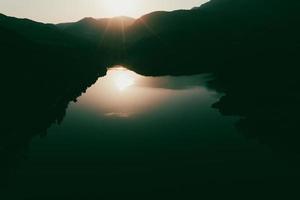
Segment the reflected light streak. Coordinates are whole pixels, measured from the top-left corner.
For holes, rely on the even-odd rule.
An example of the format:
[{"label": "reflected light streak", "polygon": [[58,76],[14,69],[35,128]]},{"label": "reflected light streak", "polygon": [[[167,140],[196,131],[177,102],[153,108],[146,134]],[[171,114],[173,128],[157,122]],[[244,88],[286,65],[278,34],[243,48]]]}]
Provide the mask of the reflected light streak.
[{"label": "reflected light streak", "polygon": [[[179,78],[167,77],[147,77],[140,75],[121,66],[118,66],[108,69],[106,76],[99,78],[95,84],[87,90],[85,94],[81,96],[76,104],[80,107],[106,118],[121,118],[125,119],[132,118],[145,114],[149,114],[161,109],[165,105],[176,102],[188,101],[192,98],[194,101],[194,97],[199,97],[201,93],[207,93],[204,88],[198,87],[191,87],[188,89],[175,89],[178,88],[185,88],[186,84],[190,85],[189,81],[193,78],[191,76],[187,79],[183,77]],[[199,82],[195,82],[197,86]]]},{"label": "reflected light streak", "polygon": [[135,73],[126,69],[127,68],[120,67],[110,68],[107,75],[112,79],[116,87],[121,91],[123,91],[129,87],[133,85],[134,85],[136,77]]}]

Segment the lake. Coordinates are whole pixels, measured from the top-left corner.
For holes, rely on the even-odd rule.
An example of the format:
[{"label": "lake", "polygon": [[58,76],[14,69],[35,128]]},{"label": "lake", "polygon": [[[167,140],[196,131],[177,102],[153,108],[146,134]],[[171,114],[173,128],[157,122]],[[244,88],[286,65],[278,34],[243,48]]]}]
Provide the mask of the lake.
[{"label": "lake", "polygon": [[211,107],[222,95],[208,88],[206,82],[214,78],[210,74],[187,76],[144,77],[122,67],[118,66],[108,70],[107,75],[101,78],[81,96],[74,102],[70,103],[65,117],[61,124],[52,125],[44,138],[37,137],[33,140],[27,153],[27,157],[17,169],[11,182],[12,191],[11,198],[26,197],[30,199],[62,198],[83,199],[87,196],[119,199],[126,195],[130,195],[144,199],[148,199],[169,197],[182,199],[182,195],[199,195],[209,191],[213,193],[218,189],[222,188],[226,190],[233,187],[237,190],[244,189],[253,184],[257,186],[275,184],[280,181],[292,176],[289,165],[274,154],[268,146],[260,144],[254,140],[250,140],[236,130],[235,124],[240,117],[225,117]]}]

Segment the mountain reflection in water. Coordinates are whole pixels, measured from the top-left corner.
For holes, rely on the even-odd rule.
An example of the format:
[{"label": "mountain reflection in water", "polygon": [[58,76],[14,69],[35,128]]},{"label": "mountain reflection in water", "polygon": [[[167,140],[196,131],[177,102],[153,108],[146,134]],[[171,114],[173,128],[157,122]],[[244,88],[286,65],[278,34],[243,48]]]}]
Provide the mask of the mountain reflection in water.
[{"label": "mountain reflection in water", "polygon": [[239,186],[243,187],[242,183],[264,183],[271,187],[291,176],[289,165],[274,157],[269,148],[248,140],[235,130],[234,124],[239,118],[225,117],[211,107],[222,95],[208,89],[205,84],[212,76],[204,75],[173,77],[145,77],[121,67],[108,69],[107,76],[101,78],[80,97],[75,102],[70,104],[65,117],[61,125],[53,125],[48,131],[48,137],[41,139],[35,137],[28,153],[29,159],[17,170],[15,178],[12,184],[17,196],[24,196],[30,198],[44,199],[50,196],[57,198],[73,198],[88,195],[98,197],[113,197],[120,198],[124,193],[141,194],[150,193],[154,195],[159,194],[172,195],[174,199],[178,194],[195,194],[202,190],[213,190],[219,186],[224,189]]}]

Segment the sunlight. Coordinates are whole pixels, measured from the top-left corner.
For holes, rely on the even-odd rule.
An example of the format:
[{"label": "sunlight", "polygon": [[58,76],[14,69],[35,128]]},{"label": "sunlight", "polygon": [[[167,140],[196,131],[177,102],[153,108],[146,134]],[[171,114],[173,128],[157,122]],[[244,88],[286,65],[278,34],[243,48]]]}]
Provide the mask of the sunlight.
[{"label": "sunlight", "polygon": [[126,69],[127,68],[120,67],[117,67],[109,69],[108,74],[112,79],[114,83],[115,86],[121,91],[123,91],[129,87],[133,85],[134,85],[135,81],[135,77],[133,72]]},{"label": "sunlight", "polygon": [[114,16],[135,16],[138,9],[138,1],[136,0],[104,0],[104,5],[107,10]]},{"label": "sunlight", "polygon": [[199,75],[191,77],[181,76],[183,77],[171,77],[167,76],[161,77],[157,77],[143,76],[122,66],[118,65],[113,67],[108,67],[106,76],[100,77],[96,83],[87,90],[85,94],[78,98],[77,102],[82,108],[87,109],[98,114],[102,117],[107,118],[121,119],[131,118],[138,115],[142,115],[145,113],[150,113],[157,109],[160,106],[166,105],[168,101],[174,102],[180,99],[184,101],[185,97],[189,97],[193,98],[196,97],[203,98],[203,94],[208,93],[205,88],[197,87],[201,84],[205,84],[199,80],[208,80],[207,76]]}]

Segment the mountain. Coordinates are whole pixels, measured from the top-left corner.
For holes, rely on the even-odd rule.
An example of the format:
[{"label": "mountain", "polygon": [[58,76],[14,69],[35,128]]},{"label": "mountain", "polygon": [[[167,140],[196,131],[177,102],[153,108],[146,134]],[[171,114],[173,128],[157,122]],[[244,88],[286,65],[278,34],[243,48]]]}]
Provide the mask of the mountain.
[{"label": "mountain", "polygon": [[[299,15],[297,10],[300,6],[298,1],[289,1],[289,3],[283,3],[279,0],[266,0],[262,1],[256,0],[213,0],[195,9],[188,11],[184,10],[169,12],[154,12],[137,19],[133,25],[129,28],[127,33],[130,43],[129,55],[133,55],[133,59],[126,57],[129,66],[140,66],[142,72],[146,73],[146,69],[154,72],[169,73],[174,69],[181,70],[177,73],[193,73],[211,70],[212,67],[221,65],[230,58],[235,59],[232,55],[238,55],[244,52],[242,56],[249,55],[258,51],[266,53],[276,52],[267,49],[278,48],[284,48],[288,41],[298,40],[296,35],[299,33]],[[160,63],[162,59],[165,63]]]},{"label": "mountain", "polygon": [[89,42],[83,40],[63,32],[54,25],[48,25],[24,19],[19,19],[0,15],[0,53],[1,57],[0,62],[1,67],[0,71],[1,77],[1,90],[5,97],[0,100],[1,104],[4,105],[1,112],[4,119],[1,127],[0,142],[0,154],[7,152],[15,152],[29,141],[31,137],[45,131],[52,123],[61,121],[65,111],[70,101],[75,100],[85,89],[96,81],[98,77],[106,73],[106,67],[105,63],[106,55]]},{"label": "mountain", "polygon": [[0,16],[0,27],[13,31],[26,38],[37,43],[49,45],[63,45],[67,46],[86,45],[86,41],[83,41],[78,38],[74,37],[71,37],[52,24],[46,24],[37,22],[27,19],[20,19],[13,17],[6,16],[2,14]]},{"label": "mountain", "polygon": [[126,33],[128,28],[133,24],[134,20],[133,18],[125,17],[115,17],[113,18],[105,18],[99,19],[89,18],[85,18],[77,22],[71,23],[67,23],[59,24],[55,25],[62,31],[73,36],[83,39],[92,43],[97,46],[103,52],[107,55],[107,59],[110,64],[114,60],[118,60],[123,57],[126,51],[127,43],[127,37]]},{"label": "mountain", "polygon": [[125,35],[127,29],[134,23],[134,19],[127,17],[115,17],[113,18],[105,18],[99,19],[89,18],[85,18],[77,22],[71,23],[65,23],[56,25],[59,29],[69,34],[89,41],[101,48],[108,50],[108,48],[111,54],[123,48],[125,45],[127,35]]},{"label": "mountain", "polygon": [[149,75],[180,75],[200,73],[213,73],[216,79],[210,83],[210,87],[225,94],[213,107],[218,109],[223,115],[238,116],[242,119],[237,123],[237,127],[245,136],[253,138],[269,145],[276,149],[296,153],[300,152],[299,144],[300,140],[298,122],[298,117],[300,110],[300,81],[299,77],[300,69],[300,16],[299,12],[300,2],[295,0],[286,1],[278,0],[212,0],[198,8],[189,11],[157,12],[151,13],[140,18],[129,28],[127,33],[130,37],[126,56],[119,62],[140,74]]},{"label": "mountain", "polygon": [[133,24],[134,20],[133,18],[125,17],[115,17],[113,18],[105,18],[99,19],[89,18],[85,18],[77,22],[71,23],[67,23],[57,24],[56,26],[62,30],[70,34],[83,38],[87,39],[94,42],[99,43],[104,39],[110,37],[112,33],[115,37],[122,38],[122,34],[127,28]]}]

